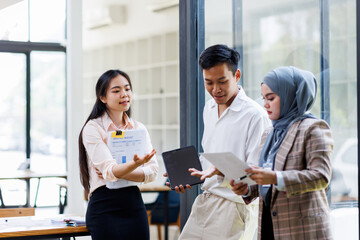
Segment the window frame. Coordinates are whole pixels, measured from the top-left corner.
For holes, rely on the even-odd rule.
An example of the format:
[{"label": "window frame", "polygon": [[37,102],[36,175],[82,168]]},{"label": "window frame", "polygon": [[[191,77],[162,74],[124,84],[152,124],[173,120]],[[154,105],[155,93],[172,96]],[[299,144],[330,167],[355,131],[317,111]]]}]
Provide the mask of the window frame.
[{"label": "window frame", "polygon": [[[30,57],[32,51],[57,52],[64,52],[66,55],[66,47],[59,43],[39,42],[30,42],[10,41],[0,40],[0,52],[7,53],[20,53],[25,54],[26,58],[26,104],[26,135],[25,133],[26,139],[25,151],[26,153],[26,158],[31,160],[31,138],[30,134],[31,126],[31,87],[30,89],[31,81],[31,62]],[[67,139],[67,130],[66,113],[64,117],[65,125],[65,139]],[[67,65],[65,62],[65,77],[67,76],[66,71]],[[67,104],[65,99],[65,109]],[[67,158],[65,154],[65,162]],[[31,162],[28,167],[30,169]],[[64,82],[67,82],[66,77]]]},{"label": "window frame", "polygon": [[[205,102],[205,91],[202,79],[202,74],[198,64],[198,59],[205,46],[204,7],[204,0],[185,0],[179,2],[179,15],[180,21],[179,32],[180,66],[179,70],[180,76],[180,147],[194,145],[198,152],[202,151],[201,140],[204,126],[203,125],[202,115]],[[192,205],[196,197],[200,192],[200,187],[199,185],[181,194],[180,207],[181,230],[183,228],[190,214]]]},{"label": "window frame", "polygon": [[[355,6],[356,4],[356,44],[357,48],[356,53],[356,57],[357,65],[356,63],[357,69],[357,128],[357,132],[358,144],[360,139],[360,73],[359,75],[360,69],[360,65],[359,67],[360,59],[360,5],[359,1],[356,1]],[[360,161],[359,153],[360,151],[360,145],[359,143],[358,145],[358,157],[357,161],[358,165],[358,194],[358,202],[360,198],[360,169],[359,171]],[[358,215],[359,229],[360,227],[360,214],[358,214],[359,216]],[[360,237],[360,230],[359,232],[359,239]]]}]

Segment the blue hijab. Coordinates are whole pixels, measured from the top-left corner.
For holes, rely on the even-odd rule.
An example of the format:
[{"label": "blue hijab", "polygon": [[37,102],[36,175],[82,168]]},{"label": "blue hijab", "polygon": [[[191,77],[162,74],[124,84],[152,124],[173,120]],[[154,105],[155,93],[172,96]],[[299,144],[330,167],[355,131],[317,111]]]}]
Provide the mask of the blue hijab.
[{"label": "blue hijab", "polygon": [[306,118],[315,118],[312,114],[307,113],[313,105],[316,97],[317,87],[316,79],[312,73],[308,71],[302,70],[292,66],[287,67],[279,67],[266,74],[263,81],[274,93],[280,97],[280,115],[278,120],[272,120],[273,128],[269,134],[262,150],[260,157],[260,166],[263,166],[266,161],[272,163],[272,167],[274,170],[274,160],[277,153],[282,142],[285,137],[288,130],[293,123]]}]

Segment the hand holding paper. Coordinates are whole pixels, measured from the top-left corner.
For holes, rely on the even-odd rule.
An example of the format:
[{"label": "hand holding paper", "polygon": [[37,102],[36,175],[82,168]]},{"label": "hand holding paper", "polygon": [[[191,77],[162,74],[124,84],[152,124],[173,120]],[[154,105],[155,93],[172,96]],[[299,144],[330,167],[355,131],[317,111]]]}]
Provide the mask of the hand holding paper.
[{"label": "hand holding paper", "polygon": [[224,174],[225,178],[229,179],[230,180],[234,179],[236,184],[240,182],[248,184],[249,186],[252,185],[256,184],[256,182],[252,180],[249,176],[251,175],[244,170],[252,168],[245,162],[236,157],[233,153],[229,152],[223,152],[221,153],[202,153],[201,155],[204,157],[215,166],[218,170]]},{"label": "hand holding paper", "polygon": [[246,172],[251,175],[251,179],[255,181],[256,183],[260,185],[277,184],[277,177],[275,171],[268,169],[261,168],[257,167],[253,167],[252,169],[248,169]]},{"label": "hand holding paper", "polygon": [[232,180],[231,179],[230,183],[233,192],[238,195],[247,195],[249,192],[248,184],[245,183],[241,183],[241,182],[237,184],[233,183],[236,181]]}]

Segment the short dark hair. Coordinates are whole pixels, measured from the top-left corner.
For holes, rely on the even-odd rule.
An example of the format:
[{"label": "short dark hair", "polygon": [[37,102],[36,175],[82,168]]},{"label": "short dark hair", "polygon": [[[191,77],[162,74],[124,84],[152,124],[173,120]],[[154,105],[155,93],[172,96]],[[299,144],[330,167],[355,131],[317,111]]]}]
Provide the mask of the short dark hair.
[{"label": "short dark hair", "polygon": [[238,63],[240,59],[240,55],[236,50],[232,49],[225,45],[221,44],[217,44],[209,47],[202,52],[199,58],[199,64],[202,70],[205,69],[209,69],[217,65],[221,64],[226,63],[228,67],[232,72],[233,72],[234,76],[238,68]]}]

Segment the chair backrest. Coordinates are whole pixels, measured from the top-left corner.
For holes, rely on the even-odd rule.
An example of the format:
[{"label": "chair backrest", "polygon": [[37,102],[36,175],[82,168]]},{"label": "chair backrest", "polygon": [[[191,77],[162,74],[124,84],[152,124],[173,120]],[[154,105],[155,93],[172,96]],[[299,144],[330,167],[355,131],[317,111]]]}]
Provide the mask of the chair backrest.
[{"label": "chair backrest", "polygon": [[0,217],[13,217],[30,216],[34,216],[35,214],[35,208],[1,208],[0,211]]},{"label": "chair backrest", "polygon": [[[168,194],[168,222],[170,223],[177,222],[179,214],[180,208],[180,194],[179,194],[174,191],[169,191]],[[164,221],[164,193],[159,193],[159,195],[155,203],[151,209],[151,223],[163,223]]]},{"label": "chair backrest", "polygon": [[[168,194],[168,202],[169,206],[180,206],[180,194],[179,194],[174,191],[169,191]],[[157,201],[160,205],[164,205],[164,194],[166,193],[160,192],[157,198],[156,203]]]}]

